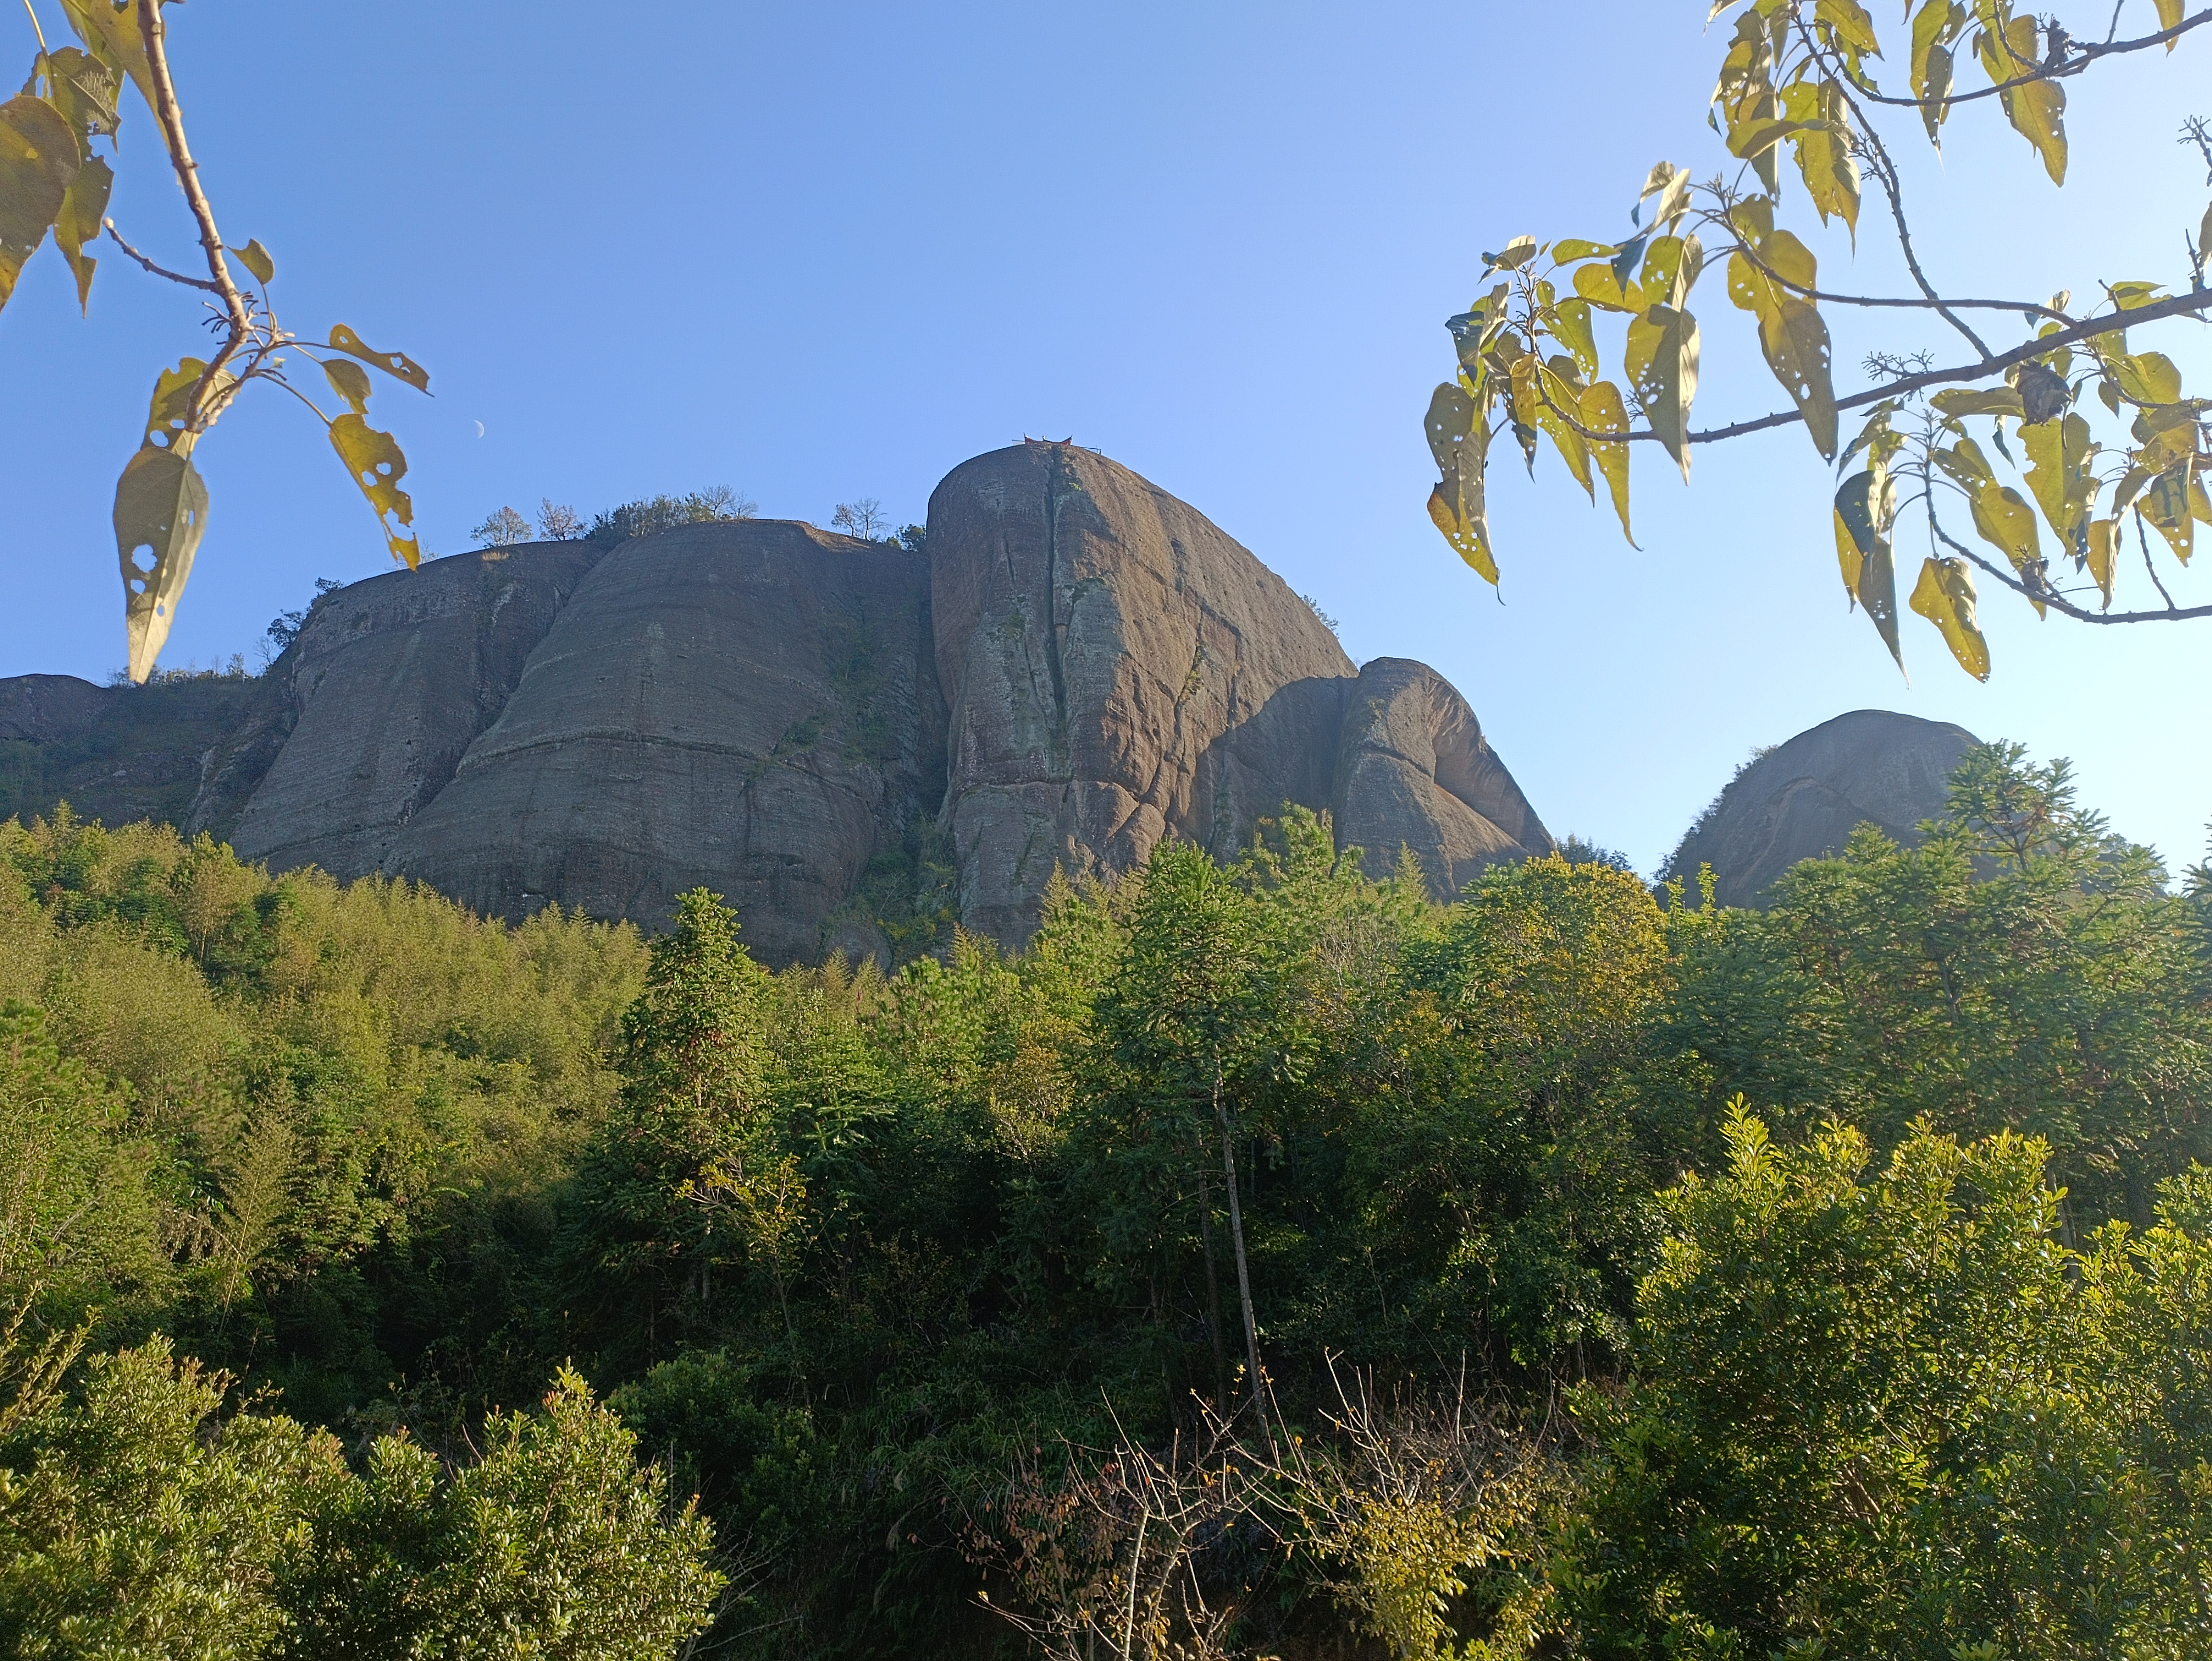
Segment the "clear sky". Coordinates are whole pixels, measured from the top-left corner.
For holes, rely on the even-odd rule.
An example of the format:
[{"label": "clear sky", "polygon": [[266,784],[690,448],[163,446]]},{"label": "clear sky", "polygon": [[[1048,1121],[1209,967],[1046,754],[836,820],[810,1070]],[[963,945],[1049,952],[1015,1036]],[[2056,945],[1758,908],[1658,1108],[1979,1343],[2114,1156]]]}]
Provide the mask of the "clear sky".
[{"label": "clear sky", "polygon": [[[371,407],[406,447],[419,525],[433,550],[457,552],[489,509],[551,498],[589,512],[636,496],[728,483],[773,514],[828,522],[836,502],[874,495],[903,523],[957,462],[1029,435],[1091,444],[1194,503],[1338,618],[1351,654],[1423,658],[1459,685],[1546,820],[1655,864],[1746,753],[1849,709],[1887,706],[2074,757],[2090,800],[2177,864],[2200,856],[2212,802],[2206,730],[2212,624],[2087,629],[1985,595],[1996,678],[1972,683],[1918,618],[1906,618],[1909,686],[1838,587],[1826,506],[1832,478],[1800,430],[1701,452],[1687,490],[1655,450],[1636,457],[1637,551],[1547,458],[1532,484],[1500,446],[1492,491],[1503,596],[1462,568],[1426,521],[1422,411],[1451,360],[1442,322],[1474,295],[1480,253],[1521,233],[1613,239],[1646,168],[1662,156],[1710,173],[1723,157],[1703,113],[1723,37],[1701,32],[1705,0],[1506,3],[728,4],[676,9],[387,0],[376,6],[198,0],[169,14],[189,131],[227,239],[268,245],[287,324],[317,335],[337,320],[429,368],[434,401],[390,386]],[[124,656],[109,503],[156,370],[197,347],[193,298],[105,254],[87,323],[50,248],[0,317],[0,670],[106,677]],[[2212,39],[2074,83],[2070,183],[2058,192],[1988,103],[1954,117],[1942,160],[1905,141],[1926,264],[1955,293],[2088,294],[2098,278],[2187,281],[2181,239],[2205,207],[2203,167],[2174,139],[2191,106],[2212,114]],[[164,662],[212,664],[254,649],[274,613],[391,563],[311,416],[263,387],[202,444],[211,526]],[[192,257],[190,222],[134,96],[113,211],[126,235],[174,266]],[[1706,325],[1701,421],[1765,411],[1778,397],[1715,271],[1692,300]],[[1840,234],[1819,241],[1825,282],[1899,291],[1871,203],[1856,262]],[[1838,319],[1838,386],[1855,388],[1868,346],[1951,348],[1917,321],[1869,332],[1860,316]],[[2212,385],[2206,330],[2185,322],[2160,332],[2193,392]],[[0,16],[0,42],[27,66],[31,31],[19,3]],[[2209,552],[2176,589],[2183,604],[2212,599]]]}]

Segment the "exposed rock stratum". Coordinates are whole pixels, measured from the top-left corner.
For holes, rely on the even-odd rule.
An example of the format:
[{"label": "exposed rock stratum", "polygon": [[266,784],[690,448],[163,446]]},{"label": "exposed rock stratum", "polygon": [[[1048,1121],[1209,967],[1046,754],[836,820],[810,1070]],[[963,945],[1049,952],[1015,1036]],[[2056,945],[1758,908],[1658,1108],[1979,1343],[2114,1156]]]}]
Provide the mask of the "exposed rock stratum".
[{"label": "exposed rock stratum", "polygon": [[577,540],[468,554],[354,584],[321,599],[286,653],[258,679],[112,689],[51,675],[0,681],[0,740],[35,762],[10,806],[40,811],[64,795],[86,817],[167,817],[272,866],[416,877],[488,913],[518,916],[547,903],[657,926],[679,891],[703,884],[737,904],[755,952],[776,964],[839,951],[900,955],[951,915],[970,929],[1018,945],[1034,930],[1052,873],[1116,875],[1171,835],[1228,855],[1288,802],[1333,813],[1340,839],[1387,869],[1410,849],[1438,898],[1453,897],[1488,863],[1550,850],[1554,843],[1455,689],[1428,666],[1389,657],[1357,668],[1309,605],[1203,514],[1109,459],[1072,445],[1024,443],[962,464],[932,496],[925,555],[773,520],[691,526],[603,548]]}]

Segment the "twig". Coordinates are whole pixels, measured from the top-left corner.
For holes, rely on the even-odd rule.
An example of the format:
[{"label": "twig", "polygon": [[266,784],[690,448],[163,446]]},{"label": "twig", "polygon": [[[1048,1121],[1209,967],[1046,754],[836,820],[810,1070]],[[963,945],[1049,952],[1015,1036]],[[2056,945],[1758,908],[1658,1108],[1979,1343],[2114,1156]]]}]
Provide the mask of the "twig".
[{"label": "twig", "polygon": [[2154,585],[2166,600],[2169,611],[2176,609],[2173,602],[2156,569],[2148,544],[2147,533],[2142,515],[2139,511],[2136,516],[2140,546],[2147,569]]},{"label": "twig", "polygon": [[136,0],[142,41],[146,52],[155,94],[155,112],[161,125],[173,165],[200,232],[214,291],[223,301],[229,321],[229,336],[204,370],[188,403],[185,432],[179,436],[185,441],[206,428],[217,411],[208,409],[228,360],[239,352],[252,332],[252,316],[229,271],[210,205],[198,178],[198,166],[191,155],[165,51],[165,26],[161,18],[159,0]]},{"label": "twig", "polygon": [[220,295],[221,291],[214,283],[172,271],[160,265],[126,241],[117,230],[112,217],[103,222],[108,236],[127,254],[151,273],[183,285]]},{"label": "twig", "polygon": [[2097,624],[2116,624],[2160,620],[2179,621],[2212,617],[2212,604],[2187,609],[2174,607],[2169,596],[2167,610],[2116,613],[2090,611],[2076,605],[2047,587],[2032,587],[1950,535],[1936,520],[1931,496],[1929,503],[1929,520],[1935,535],[1949,548],[2024,597],[2047,605],[2075,620]]},{"label": "twig", "polygon": [[[1969,92],[1948,94],[1941,98],[1902,98],[1883,94],[1826,52],[1820,53],[1823,63],[1833,63],[1869,100],[1893,107],[1940,110],[1958,104],[1985,99],[2025,86],[2077,76],[2099,58],[2130,53],[2168,42],[2212,21],[2212,9],[2207,9],[2172,27],[2132,40],[2081,45],[2078,55],[2054,67],[2038,66],[2035,71]],[[2007,56],[2013,56],[2008,45],[2004,47]]]},{"label": "twig", "polygon": [[31,0],[22,0],[30,18],[41,54],[48,54],[50,50]]}]

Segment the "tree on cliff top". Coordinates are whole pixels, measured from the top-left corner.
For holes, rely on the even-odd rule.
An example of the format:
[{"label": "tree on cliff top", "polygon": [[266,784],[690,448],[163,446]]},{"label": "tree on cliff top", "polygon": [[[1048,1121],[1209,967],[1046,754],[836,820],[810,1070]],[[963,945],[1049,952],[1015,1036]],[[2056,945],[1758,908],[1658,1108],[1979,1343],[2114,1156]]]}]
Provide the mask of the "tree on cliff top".
[{"label": "tree on cliff top", "polygon": [[[2205,270],[2212,216],[2174,225],[2187,256],[2186,290],[2151,280],[2100,281],[2096,297],[1966,298],[1940,291],[1925,275],[1914,240],[1903,173],[1876,120],[1920,125],[1934,146],[1954,108],[1995,100],[2057,186],[2066,178],[2065,83],[2108,58],[2174,46],[2212,18],[2212,7],[2185,17],[2185,0],[2154,0],[2156,27],[2123,40],[2124,0],[2101,40],[2076,36],[2055,19],[2018,15],[2013,0],[1906,0],[1907,49],[1885,59],[1874,21],[1858,0],[1713,0],[1707,21],[1738,14],[1710,101],[1729,168],[1698,183],[1687,168],[1662,160],[1643,181],[1627,235],[1613,241],[1518,236],[1484,259],[1488,290],[1449,322],[1459,371],[1432,395],[1425,429],[1442,477],[1430,497],[1431,517],[1465,561],[1494,585],[1498,576],[1484,496],[1489,446],[1508,428],[1530,467],[1547,438],[1592,500],[1601,476],[1627,534],[1629,445],[1657,442],[1688,477],[1692,447],[1801,423],[1823,458],[1852,471],[1834,496],[1832,525],[1844,586],[1902,666],[1893,538],[1901,509],[1917,508],[1929,545],[1907,603],[1939,629],[1962,667],[1985,680],[1990,654],[1975,616],[1977,570],[2049,613],[2101,624],[2212,618],[2212,605],[2179,605],[2168,592],[2154,548],[2185,564],[2194,547],[2193,520],[2211,524],[2212,399],[2186,397],[2172,360],[2129,343],[2154,325],[2212,313]],[[1755,322],[1760,348],[1792,407],[1708,429],[1691,427],[1701,343],[1687,298],[1706,265],[1725,259],[1728,300]],[[1814,252],[1785,227],[1785,145],[1813,211],[1856,233],[1864,183],[1875,186],[1915,292],[1895,296],[1846,293],[1821,280]],[[1929,353],[1869,355],[1869,388],[1838,397],[1823,305],[1935,314],[1966,343],[1963,361],[1939,366]],[[2162,606],[2112,610],[2130,529]],[[2013,422],[2027,495],[2011,485],[1965,427],[1967,417],[1991,417],[1997,454],[2014,464],[2003,423]],[[1602,378],[1596,313],[1626,318],[1620,382]],[[2182,134],[2212,172],[2212,131],[2193,119]],[[2093,437],[2090,389],[2107,411],[2108,446]],[[1996,334],[2014,313],[2033,333],[2014,343]],[[1984,549],[1952,534],[1961,511]],[[1859,416],[1856,435],[1842,442],[1840,417]],[[2058,546],[2052,554],[2037,527],[2038,510]]]}]

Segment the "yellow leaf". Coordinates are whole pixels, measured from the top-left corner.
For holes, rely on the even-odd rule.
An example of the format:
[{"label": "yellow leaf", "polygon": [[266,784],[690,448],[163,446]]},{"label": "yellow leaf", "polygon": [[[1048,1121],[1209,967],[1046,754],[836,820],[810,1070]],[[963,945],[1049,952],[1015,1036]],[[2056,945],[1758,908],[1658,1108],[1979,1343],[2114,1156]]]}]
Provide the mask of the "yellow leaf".
[{"label": "yellow leaf", "polygon": [[1692,180],[1686,171],[1676,169],[1671,163],[1662,161],[1655,164],[1648,175],[1638,204],[1656,198],[1650,222],[1651,229],[1673,232],[1680,216],[1686,210]]},{"label": "yellow leaf", "polygon": [[1618,246],[1601,244],[1580,239],[1566,239],[1555,243],[1552,249],[1552,258],[1557,265],[1572,264],[1595,258],[1609,258],[1619,252]]},{"label": "yellow leaf", "polygon": [[1456,465],[1460,447],[1476,428],[1477,414],[1473,399],[1458,386],[1447,383],[1436,387],[1425,421],[1425,433],[1439,471],[1448,471]]},{"label": "yellow leaf", "polygon": [[1599,362],[1591,322],[1591,306],[1586,299],[1575,298],[1558,302],[1553,308],[1549,321],[1551,332],[1572,355],[1585,380],[1595,378],[1598,373]]},{"label": "yellow leaf", "polygon": [[205,485],[186,455],[147,446],[135,453],[118,483],[112,515],[125,599],[130,678],[143,684],[151,672],[173,623],[176,607],[205,529],[208,497]]},{"label": "yellow leaf", "polygon": [[[1831,374],[1831,345],[1826,328],[1816,306],[1778,282],[1741,251],[1730,256],[1729,293],[1733,302],[1757,317],[1762,349],[1773,374],[1796,403],[1813,441],[1824,458],[1833,459],[1838,437]],[[1782,277],[1808,288],[1815,287],[1816,270],[1813,255],[1788,231],[1776,231],[1758,249],[1758,258]]]},{"label": "yellow leaf", "polygon": [[0,104],[0,307],[10,297],[19,273],[62,214],[70,187],[79,168],[82,151],[77,134],[52,103],[26,94]]},{"label": "yellow leaf", "polygon": [[[1594,461],[1605,478],[1626,538],[1636,547],[1630,526],[1627,443],[1588,441]],[[1591,432],[1626,434],[1631,428],[1619,387],[1607,381],[1597,380],[1586,388],[1582,396],[1582,425]]]},{"label": "yellow leaf", "polygon": [[1948,112],[1943,100],[1948,97],[1953,76],[1953,58],[1945,42],[1954,38],[1963,23],[1964,7],[1942,0],[1926,0],[1914,18],[1910,74],[1911,89],[1915,99],[1922,100],[1921,115],[1931,143],[1939,143],[1939,130]]},{"label": "yellow leaf", "polygon": [[1652,429],[1679,465],[1686,484],[1689,475],[1688,418],[1698,379],[1699,338],[1696,319],[1690,313],[1662,304],[1651,306],[1629,325],[1625,366]]},{"label": "yellow leaf", "polygon": [[98,238],[112,185],[113,172],[106,160],[94,155],[87,159],[73,176],[55,224],[56,241],[76,277],[82,311],[88,314],[88,293],[98,261],[82,250]]},{"label": "yellow leaf", "polygon": [[[2183,21],[2185,0],[2155,0],[2155,6],[2160,31],[2174,28]],[[2166,41],[2166,50],[2171,53],[2179,43],[2177,39]]]},{"label": "yellow leaf", "polygon": [[[188,356],[158,375],[141,441],[143,446],[187,453],[193,447],[186,431],[191,396],[207,369],[205,362]],[[219,412],[222,398],[235,386],[235,378],[227,370],[222,373],[209,394],[213,411]]]},{"label": "yellow leaf", "polygon": [[411,501],[397,485],[408,469],[405,459],[392,435],[370,429],[362,416],[351,412],[331,423],[330,439],[351,477],[378,516],[393,557],[415,569],[419,564],[419,545],[411,536],[402,537],[393,526],[411,526]]},{"label": "yellow leaf", "polygon": [[2091,522],[2087,529],[2087,568],[2100,588],[2102,598],[2102,608],[2109,610],[2112,599],[2118,539],[2118,521],[2115,519],[2099,519]]},{"label": "yellow leaf", "polygon": [[2097,492],[2097,483],[2090,465],[2099,449],[2091,441],[2088,424],[2081,416],[2069,414],[2059,418],[2020,427],[2023,451],[2031,465],[2025,478],[2047,520],[2065,547],[2078,551],[2081,545],[2082,529]]},{"label": "yellow leaf", "polygon": [[[1998,94],[2011,124],[2039,153],[2054,185],[2063,185],[2067,164],[2067,147],[2063,122],[2065,102],[2064,90],[2053,80],[2032,80]],[[1992,83],[2000,84],[2035,72],[2036,22],[2030,17],[2014,17],[2004,21],[2002,34],[1985,25],[1980,38],[1980,58]]]},{"label": "yellow leaf", "polygon": [[328,343],[330,347],[360,359],[382,369],[425,393],[428,392],[428,375],[422,368],[403,354],[380,352],[368,347],[351,329],[341,324],[332,326]]},{"label": "yellow leaf", "polygon": [[155,0],[127,0],[119,7],[110,0],[60,0],[61,6],[76,32],[97,60],[112,70],[128,74],[151,110],[155,103],[153,80],[141,33],[139,7]]},{"label": "yellow leaf", "polygon": [[1975,612],[1976,594],[1970,569],[1962,559],[1930,557],[1925,560],[1910,603],[1914,611],[1936,624],[1960,665],[1978,680],[1986,681],[1990,673],[1990,658],[1986,642],[1978,626]]},{"label": "yellow leaf", "polygon": [[1579,369],[1571,358],[1560,354],[1548,364],[1538,366],[1530,380],[1535,396],[1534,413],[1538,425],[1552,440],[1573,478],[1595,501],[1588,443],[1580,432],[1582,389]]},{"label": "yellow leaf", "polygon": [[1473,400],[1459,387],[1447,384],[1436,388],[1424,427],[1443,477],[1429,497],[1430,517],[1463,560],[1495,587],[1499,576],[1490,546],[1484,495],[1484,477],[1488,435]]},{"label": "yellow leaf", "polygon": [[1632,279],[1624,283],[1609,265],[1592,264],[1582,266],[1574,273],[1574,286],[1577,295],[1592,305],[1612,311],[1638,313],[1645,307],[1640,286]]},{"label": "yellow leaf", "polygon": [[2106,366],[2127,399],[2142,405],[2172,405],[2181,398],[2182,379],[2177,366],[2161,352],[2116,356]]},{"label": "yellow leaf", "polygon": [[1534,236],[1524,234],[1513,239],[1504,249],[1496,254],[1486,253],[1483,255],[1486,269],[1516,269],[1534,257],[1537,246]]},{"label": "yellow leaf", "polygon": [[1954,388],[1936,392],[1929,401],[1940,413],[1954,418],[1979,414],[2009,417],[2024,420],[2024,407],[2018,390],[2009,387],[1984,390]]},{"label": "yellow leaf", "polygon": [[1878,56],[1880,52],[1872,19],[1856,0],[1816,0],[1815,21],[1828,26],[1839,44],[1862,53]]},{"label": "yellow leaf", "polygon": [[273,280],[273,259],[257,239],[252,239],[244,248],[233,248],[229,251],[235,253],[258,281],[265,286]]},{"label": "yellow leaf", "polygon": [[1791,88],[1793,105],[1801,98],[1812,104],[1813,119],[1791,138],[1800,173],[1824,224],[1832,216],[1841,217],[1855,236],[1861,195],[1859,170],[1850,144],[1848,112],[1838,84],[1832,80],[1821,82],[1817,89],[1806,85]]},{"label": "yellow leaf", "polygon": [[2136,505],[2139,515],[2160,532],[2179,560],[2185,565],[2193,552],[2193,502],[2194,468],[2189,461],[2184,461],[2152,479]]},{"label": "yellow leaf", "polygon": [[1893,513],[1893,483],[1869,470],[1847,478],[1837,493],[1832,516],[1839,566],[1850,599],[1863,607],[1899,666],[1903,667],[1898,628],[1893,562],[1887,529]]},{"label": "yellow leaf", "polygon": [[356,363],[344,359],[325,361],[320,366],[332,390],[352,408],[355,413],[365,416],[367,402],[374,389],[366,371]]}]

